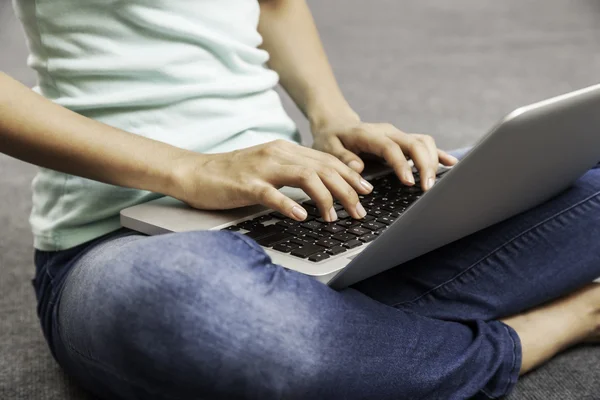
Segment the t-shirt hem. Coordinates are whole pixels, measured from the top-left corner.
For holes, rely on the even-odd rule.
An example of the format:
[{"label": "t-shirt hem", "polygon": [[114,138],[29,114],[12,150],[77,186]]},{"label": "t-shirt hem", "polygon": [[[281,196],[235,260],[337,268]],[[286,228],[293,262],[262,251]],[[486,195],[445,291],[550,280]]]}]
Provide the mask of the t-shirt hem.
[{"label": "t-shirt hem", "polygon": [[117,230],[121,228],[119,216],[117,216],[85,226],[64,229],[55,231],[50,235],[34,234],[34,246],[37,250],[46,251],[56,251],[67,250]]}]

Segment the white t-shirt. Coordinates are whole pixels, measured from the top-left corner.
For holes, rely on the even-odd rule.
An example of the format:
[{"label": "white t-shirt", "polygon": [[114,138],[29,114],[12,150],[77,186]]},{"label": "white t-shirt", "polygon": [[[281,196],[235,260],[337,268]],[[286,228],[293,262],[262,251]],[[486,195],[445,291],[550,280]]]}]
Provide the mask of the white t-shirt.
[{"label": "white t-shirt", "polygon": [[[277,74],[265,67],[269,55],[258,47],[263,40],[257,31],[259,8],[257,0],[131,0],[124,1],[91,0],[13,0],[16,12],[24,27],[31,53],[28,63],[39,75],[36,90],[47,98],[78,113],[124,130],[198,152],[225,152],[277,139],[299,140],[295,125],[287,115],[274,88],[278,80]],[[109,185],[41,168],[33,183],[33,210],[30,218],[35,238],[35,247],[42,250],[60,250],[70,248],[119,228],[118,212],[123,208],[156,198],[157,194]]]}]

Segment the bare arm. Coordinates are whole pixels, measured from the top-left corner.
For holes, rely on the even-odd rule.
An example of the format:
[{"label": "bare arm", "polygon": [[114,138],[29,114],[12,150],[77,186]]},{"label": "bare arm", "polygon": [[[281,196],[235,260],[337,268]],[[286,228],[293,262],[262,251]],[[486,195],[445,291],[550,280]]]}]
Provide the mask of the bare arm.
[{"label": "bare arm", "polygon": [[311,13],[305,0],[260,0],[261,10],[259,29],[264,41],[262,48],[269,52],[270,56],[269,67],[279,73],[281,85],[285,88],[295,102],[313,124],[322,124],[332,119],[359,120],[358,116],[352,109],[344,97],[335,78],[320,39]]},{"label": "bare arm", "polygon": [[226,209],[255,204],[262,204],[302,221],[306,216],[306,211],[297,203],[276,190],[283,186],[300,187],[315,200],[324,218],[329,221],[338,218],[332,206],[334,197],[339,199],[353,217],[362,218],[365,212],[358,207],[358,193],[369,193],[372,187],[360,175],[330,155],[287,142],[277,141],[232,152],[215,154],[201,154],[135,135],[87,118],[50,102],[4,74],[0,73],[0,152],[43,167],[112,184],[157,192],[177,198],[199,209]]},{"label": "bare arm", "polygon": [[421,175],[421,185],[424,190],[428,190],[433,185],[439,162],[449,166],[458,162],[455,158],[438,149],[430,136],[404,133],[392,125],[384,123],[364,123],[346,101],[337,83],[323,48],[311,14],[305,0],[259,0],[261,5],[261,13],[259,29],[264,41],[262,48],[270,52],[269,66],[279,73],[282,85],[310,121],[314,141],[313,148],[331,154],[359,173],[365,168],[359,153],[371,153],[383,158],[395,171],[400,180],[407,185],[413,185],[415,181],[406,157],[412,158]]},{"label": "bare arm", "polygon": [[173,185],[172,166],[177,159],[186,156],[189,152],[166,144],[128,133],[82,116],[55,104],[45,99],[5,74],[0,73],[0,152],[30,163],[55,170],[117,185],[153,191],[171,195]]}]

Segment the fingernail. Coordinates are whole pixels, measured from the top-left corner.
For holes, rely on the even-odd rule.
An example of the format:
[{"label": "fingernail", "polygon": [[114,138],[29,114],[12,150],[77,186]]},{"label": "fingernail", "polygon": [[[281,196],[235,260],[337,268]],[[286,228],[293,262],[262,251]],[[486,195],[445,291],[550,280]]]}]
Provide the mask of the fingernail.
[{"label": "fingernail", "polygon": [[427,180],[427,190],[431,189],[435,183],[435,178],[433,177],[429,177]]},{"label": "fingernail", "polygon": [[366,212],[364,208],[360,202],[358,204],[357,202],[356,209],[357,213],[361,219],[362,218],[366,215]]},{"label": "fingernail", "polygon": [[359,171],[361,169],[361,165],[358,161],[354,160],[353,160],[348,163],[348,167],[356,171]]},{"label": "fingernail", "polygon": [[405,180],[411,184],[415,185],[415,181],[413,175],[411,171],[406,171],[404,174]]},{"label": "fingernail", "polygon": [[330,222],[332,222],[336,221],[338,217],[334,207],[331,207],[331,209],[329,211]]},{"label": "fingernail", "polygon": [[360,183],[362,187],[369,191],[369,192],[373,190],[373,186],[367,181],[363,179],[360,179]]},{"label": "fingernail", "polygon": [[298,219],[300,220],[304,220],[307,216],[307,211],[302,208],[298,206],[293,206],[292,211],[293,216]]},{"label": "fingernail", "polygon": [[451,155],[449,155],[450,160],[454,163],[458,163],[459,162],[458,158],[455,157]]}]

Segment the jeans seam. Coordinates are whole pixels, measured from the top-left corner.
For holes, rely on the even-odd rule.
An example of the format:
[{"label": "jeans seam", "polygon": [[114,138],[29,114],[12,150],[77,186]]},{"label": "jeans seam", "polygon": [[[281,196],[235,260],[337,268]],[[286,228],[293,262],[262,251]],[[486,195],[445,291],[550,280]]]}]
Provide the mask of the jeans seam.
[{"label": "jeans seam", "polygon": [[482,388],[480,391],[482,393],[488,398],[491,399],[495,399],[497,398],[489,394],[486,390]]},{"label": "jeans seam", "polygon": [[445,286],[451,283],[460,277],[469,272],[482,263],[503,249],[509,244],[514,242],[525,235],[533,231],[543,225],[587,202],[600,195],[600,191],[598,191],[593,194],[572,205],[571,206],[552,215],[525,230],[496,248],[464,270],[447,280],[430,289],[411,300],[396,303],[391,306],[398,307],[407,304],[414,303],[428,295],[433,293]]}]

